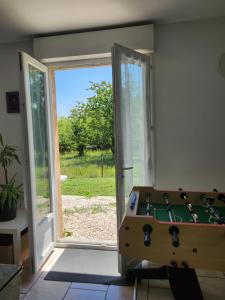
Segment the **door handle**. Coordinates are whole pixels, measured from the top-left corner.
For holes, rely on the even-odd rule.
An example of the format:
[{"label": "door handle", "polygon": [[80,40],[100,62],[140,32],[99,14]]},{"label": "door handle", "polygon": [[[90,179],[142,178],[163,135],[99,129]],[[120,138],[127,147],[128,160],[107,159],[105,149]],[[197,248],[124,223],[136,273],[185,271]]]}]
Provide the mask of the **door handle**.
[{"label": "door handle", "polygon": [[123,170],[129,170],[133,169],[133,165],[132,167],[125,167],[121,169]]}]

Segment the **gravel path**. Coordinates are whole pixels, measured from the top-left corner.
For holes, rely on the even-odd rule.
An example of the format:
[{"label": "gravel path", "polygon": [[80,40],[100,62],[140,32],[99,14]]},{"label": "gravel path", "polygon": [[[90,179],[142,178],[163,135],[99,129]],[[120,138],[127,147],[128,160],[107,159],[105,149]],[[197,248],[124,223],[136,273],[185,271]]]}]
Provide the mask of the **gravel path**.
[{"label": "gravel path", "polygon": [[94,241],[108,243],[116,243],[117,238],[116,229],[116,201],[115,197],[106,196],[102,196],[87,198],[80,196],[76,196],[62,195],[62,202],[64,214],[64,226],[65,232],[68,236],[65,238],[72,239],[78,241]]}]

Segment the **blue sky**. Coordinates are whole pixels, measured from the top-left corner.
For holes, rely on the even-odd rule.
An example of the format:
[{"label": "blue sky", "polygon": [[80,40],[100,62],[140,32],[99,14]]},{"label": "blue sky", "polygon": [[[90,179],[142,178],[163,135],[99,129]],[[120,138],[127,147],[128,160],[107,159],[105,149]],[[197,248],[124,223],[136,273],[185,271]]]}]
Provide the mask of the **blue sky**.
[{"label": "blue sky", "polygon": [[56,87],[56,91],[57,111],[58,116],[68,116],[72,107],[78,102],[84,102],[87,98],[92,96],[93,92],[86,90],[90,85],[90,81],[99,82],[104,80],[108,82],[112,82],[112,71],[111,66],[101,66],[103,67],[85,68],[69,70],[60,70],[55,72]]}]

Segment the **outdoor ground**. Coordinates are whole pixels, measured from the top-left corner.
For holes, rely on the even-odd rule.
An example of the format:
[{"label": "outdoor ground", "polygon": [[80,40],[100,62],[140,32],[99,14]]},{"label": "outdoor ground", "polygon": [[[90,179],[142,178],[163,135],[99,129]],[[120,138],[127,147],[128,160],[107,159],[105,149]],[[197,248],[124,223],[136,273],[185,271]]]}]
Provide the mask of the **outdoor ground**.
[{"label": "outdoor ground", "polygon": [[76,152],[72,152],[61,155],[61,174],[68,176],[67,180],[62,182],[62,197],[64,221],[64,236],[69,239],[73,239],[77,241],[99,241],[107,243],[116,243],[116,210],[115,187],[115,175],[114,160],[111,151],[87,151],[84,156],[79,157]]},{"label": "outdoor ground", "polygon": [[99,241],[105,243],[116,243],[117,238],[116,233],[116,204],[115,197],[109,196],[101,196],[89,198],[78,196],[67,196],[63,195],[62,199],[64,215],[64,233],[65,237],[79,241]]},{"label": "outdoor ground", "polygon": [[62,195],[78,195],[90,197],[97,196],[115,196],[115,175],[114,160],[112,152],[110,150],[100,151],[87,151],[84,156],[79,157],[77,152],[71,152],[64,154],[62,154],[60,158],[61,162],[61,175],[67,175],[68,179],[62,183]]}]

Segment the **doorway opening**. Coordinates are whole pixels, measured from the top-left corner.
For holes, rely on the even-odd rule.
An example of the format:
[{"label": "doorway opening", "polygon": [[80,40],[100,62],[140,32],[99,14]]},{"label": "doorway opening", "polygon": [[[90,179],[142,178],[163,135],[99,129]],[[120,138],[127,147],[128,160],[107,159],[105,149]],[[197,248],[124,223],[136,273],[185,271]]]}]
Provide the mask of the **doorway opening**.
[{"label": "doorway opening", "polygon": [[75,68],[62,68],[54,70],[56,98],[57,121],[59,146],[61,198],[62,203],[63,225],[63,237],[60,241],[66,243],[105,246],[117,246],[116,202],[114,148],[113,115],[112,74],[112,69],[111,65],[89,65]]}]

